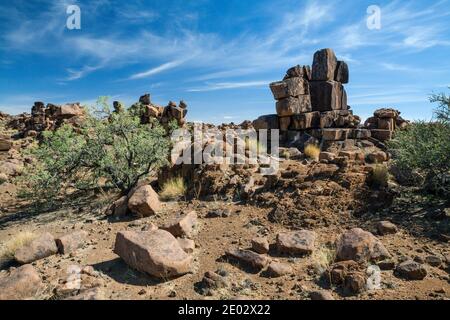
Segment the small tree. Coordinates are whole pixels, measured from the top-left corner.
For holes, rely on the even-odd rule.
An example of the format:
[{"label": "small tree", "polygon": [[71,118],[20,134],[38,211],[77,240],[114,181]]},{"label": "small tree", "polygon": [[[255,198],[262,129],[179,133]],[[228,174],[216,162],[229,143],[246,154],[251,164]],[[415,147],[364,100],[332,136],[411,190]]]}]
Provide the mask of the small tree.
[{"label": "small tree", "polygon": [[423,180],[426,188],[431,191],[446,195],[450,193],[450,123],[449,119],[450,111],[450,98],[443,94],[431,96],[430,101],[440,103],[434,114],[436,121],[429,122],[419,121],[413,123],[404,130],[396,132],[395,138],[388,144],[393,155],[394,164],[401,170],[418,173],[423,176]]},{"label": "small tree", "polygon": [[67,187],[83,190],[98,187],[101,179],[105,181],[106,185],[119,189],[124,195],[138,183],[140,179],[154,173],[161,167],[167,163],[171,142],[167,131],[155,121],[150,124],[141,124],[139,117],[126,110],[122,112],[111,112],[105,98],[100,98],[96,109],[88,111],[86,120],[80,130],[76,130],[67,124],[54,132],[45,132],[43,141],[30,152],[35,159],[35,165],[24,177],[28,184],[29,189],[35,191],[30,194],[37,200],[42,199],[47,200],[58,198]]}]

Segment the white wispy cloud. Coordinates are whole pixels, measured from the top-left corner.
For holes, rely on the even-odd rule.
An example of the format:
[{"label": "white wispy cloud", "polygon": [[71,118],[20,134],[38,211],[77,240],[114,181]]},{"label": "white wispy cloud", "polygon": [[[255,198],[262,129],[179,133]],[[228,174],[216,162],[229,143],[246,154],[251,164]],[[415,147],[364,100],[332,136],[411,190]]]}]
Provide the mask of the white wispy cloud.
[{"label": "white wispy cloud", "polygon": [[146,78],[165,71],[175,68],[183,64],[186,60],[177,60],[169,62],[168,62],[161,65],[157,67],[155,67],[146,71],[134,74],[129,77],[130,80]]},{"label": "white wispy cloud", "polygon": [[221,90],[232,89],[241,88],[256,87],[267,86],[271,81],[266,80],[268,81],[259,81],[237,82],[232,82],[214,83],[206,84],[204,87],[188,89],[187,91],[190,92],[199,92],[212,91]]}]

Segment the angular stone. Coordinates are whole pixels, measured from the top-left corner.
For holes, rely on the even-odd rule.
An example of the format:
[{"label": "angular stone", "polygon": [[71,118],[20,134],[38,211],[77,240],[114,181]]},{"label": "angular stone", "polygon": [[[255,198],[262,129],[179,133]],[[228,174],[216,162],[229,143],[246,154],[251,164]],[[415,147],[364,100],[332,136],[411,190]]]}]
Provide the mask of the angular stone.
[{"label": "angular stone", "polygon": [[150,94],[145,94],[139,98],[139,102],[145,105],[150,105],[151,103],[151,99]]},{"label": "angular stone", "polygon": [[67,104],[59,106],[55,114],[58,118],[65,118],[63,119],[79,116],[83,116],[84,112],[83,108],[81,107],[79,103],[73,103],[71,104]]},{"label": "angular stone", "polygon": [[[312,111],[328,111],[346,109],[346,99],[343,98],[344,90],[342,84],[336,81],[313,81],[309,83],[310,85],[310,91],[311,99]],[[343,107],[343,102],[345,104]]]},{"label": "angular stone", "polygon": [[381,221],[376,224],[377,229],[378,233],[381,235],[394,234],[398,232],[398,230],[397,226],[392,223],[388,221]]},{"label": "angular stone", "polygon": [[87,232],[83,230],[79,230],[56,239],[56,243],[58,248],[59,253],[64,254],[68,254],[73,252],[82,247],[86,242],[88,237],[88,233]]},{"label": "angular stone", "polygon": [[320,132],[323,140],[330,141],[335,141],[346,140],[349,136],[350,130],[348,129],[338,129],[328,128],[326,129],[322,129]]},{"label": "angular stone", "polygon": [[262,116],[255,120],[254,120],[252,124],[255,130],[268,129],[266,130],[275,129],[279,129],[279,124],[278,115],[274,114],[275,115],[266,115]]},{"label": "angular stone", "polygon": [[329,269],[327,273],[328,273],[327,276],[329,280],[330,278],[331,283],[335,285],[339,285],[344,283],[347,276],[350,272],[358,271],[360,268],[357,262],[356,262],[352,260],[347,260],[349,261],[342,261],[332,264]]},{"label": "angular stone", "polygon": [[443,262],[441,258],[437,256],[431,255],[425,257],[425,262],[429,265],[433,267],[439,267],[441,266]]},{"label": "angular stone", "polygon": [[384,162],[388,160],[388,157],[386,153],[382,151],[376,151],[367,155],[367,160],[372,163],[380,163]]},{"label": "angular stone", "polygon": [[249,250],[237,249],[229,249],[231,250],[227,250],[225,254],[234,258],[242,262],[249,264],[253,267],[260,270],[264,268],[269,264],[271,260],[267,256],[259,254]]},{"label": "angular stone", "polygon": [[421,280],[425,278],[427,274],[427,271],[423,265],[414,261],[410,260],[408,260],[401,263],[396,267],[395,271],[396,275],[407,280]]},{"label": "angular stone", "polygon": [[335,54],[333,50],[328,48],[317,51],[314,55],[314,58],[312,68],[312,80],[318,80],[322,81],[333,80],[335,76],[335,72],[337,65],[337,60]]},{"label": "angular stone", "polygon": [[160,228],[169,232],[176,237],[191,237],[195,234],[198,222],[197,215],[196,211],[192,211],[179,217],[167,223]]},{"label": "angular stone", "polygon": [[166,231],[158,229],[154,231],[143,231],[139,232],[133,231],[124,231],[117,233],[115,244],[114,252],[120,256],[129,266],[139,271],[145,272],[156,277],[163,278],[169,278],[179,276],[187,273],[191,271],[192,258],[182,250],[177,240],[173,235]]},{"label": "angular stone", "polygon": [[175,107],[171,106],[169,110],[172,117],[178,120],[184,119],[187,114],[187,109],[186,109],[179,107]]},{"label": "angular stone", "polygon": [[335,78],[333,79],[344,84],[348,83],[349,81],[349,69],[347,63],[343,61],[337,61],[337,65],[335,73]]},{"label": "angular stone", "polygon": [[316,128],[320,127],[320,121],[321,117],[320,112],[307,112],[302,114],[294,115],[292,116],[291,125],[292,129],[301,130],[307,129]]},{"label": "angular stone", "polygon": [[273,261],[268,265],[267,272],[270,277],[280,277],[289,274],[291,274],[293,271],[292,267],[289,265],[290,264]]},{"label": "angular stone", "polygon": [[288,130],[289,127],[291,123],[291,117],[281,117],[279,118],[280,126],[280,130],[284,131]]},{"label": "angular stone", "polygon": [[9,274],[4,275],[0,275],[0,300],[26,300],[35,298],[43,289],[44,285],[39,275],[35,269],[32,265],[27,264],[15,269],[10,270]]},{"label": "angular stone", "polygon": [[361,272],[351,272],[345,277],[344,284],[344,289],[351,293],[352,294],[358,294],[366,290],[366,284],[367,280],[365,274]]},{"label": "angular stone", "polygon": [[128,197],[126,196],[122,196],[122,197],[115,201],[113,203],[109,208],[106,213],[106,215],[112,215],[116,217],[120,217],[125,216],[128,212]]},{"label": "angular stone", "polygon": [[397,118],[400,114],[398,110],[387,108],[381,108],[383,109],[379,109],[374,112],[374,116],[378,118]]},{"label": "angular stone", "polygon": [[270,88],[272,92],[275,99],[278,100],[289,97],[296,97],[300,95],[309,95],[309,86],[307,81],[299,77],[294,78],[290,78],[282,81],[276,82],[270,84]]},{"label": "angular stone", "polygon": [[377,127],[377,129],[380,129],[394,131],[395,127],[395,123],[393,118],[378,118]]},{"label": "angular stone", "polygon": [[371,131],[366,129],[352,129],[349,134],[349,138],[356,139],[367,139],[371,137]]},{"label": "angular stone", "polygon": [[146,185],[138,188],[132,191],[129,196],[128,207],[133,213],[137,214],[142,217],[150,216],[154,214],[161,209],[161,205],[157,194],[150,185]]},{"label": "angular stone", "polygon": [[252,250],[260,254],[265,254],[269,252],[269,244],[267,238],[259,237],[255,237],[257,238],[253,238],[251,242],[252,246]]},{"label": "angular stone", "polygon": [[148,107],[147,105],[146,112],[147,116],[153,118],[157,118],[161,116],[162,114],[163,108],[159,108],[155,106],[151,105],[149,105]]},{"label": "angular stone", "polygon": [[189,254],[193,253],[195,249],[195,243],[193,240],[189,239],[181,238],[177,238],[177,240],[180,246],[183,250],[184,251]]},{"label": "angular stone", "polygon": [[276,242],[277,248],[280,253],[295,254],[309,254],[313,252],[316,238],[316,233],[312,231],[304,230],[298,230],[300,231],[295,231],[279,233],[276,238]]},{"label": "angular stone", "polygon": [[47,257],[56,254],[58,251],[55,241],[54,237],[49,233],[44,233],[37,238],[33,240],[28,244],[18,249],[15,253],[14,257],[17,262],[21,264],[27,264]]},{"label": "angular stone", "polygon": [[376,129],[372,129],[371,132],[371,136],[376,139],[383,142],[384,141],[391,140],[393,136],[393,131],[388,130]]},{"label": "angular stone", "polygon": [[202,279],[202,287],[204,291],[204,294],[211,294],[211,290],[215,290],[225,288],[229,285],[225,277],[222,276],[215,272],[209,271],[207,271]]},{"label": "angular stone", "polygon": [[8,151],[12,148],[12,144],[10,140],[0,138],[0,151]]},{"label": "angular stone", "polygon": [[293,115],[311,111],[311,99],[309,95],[303,95],[296,97],[289,97],[281,100],[276,103],[276,107],[277,113],[280,117],[285,117]]},{"label": "angular stone", "polygon": [[322,160],[333,161],[335,159],[336,155],[334,153],[328,152],[321,152],[319,155],[319,161]]},{"label": "angular stone", "polygon": [[291,78],[299,77],[309,81],[310,79],[311,81],[311,70],[310,66],[307,65],[303,66],[297,65],[287,70],[284,80]]},{"label": "angular stone", "polygon": [[336,244],[337,247],[336,252],[336,260],[341,261],[352,260],[358,262],[380,261],[391,257],[391,255],[381,242],[372,234],[359,228],[355,228],[345,232],[345,233],[341,235]]}]

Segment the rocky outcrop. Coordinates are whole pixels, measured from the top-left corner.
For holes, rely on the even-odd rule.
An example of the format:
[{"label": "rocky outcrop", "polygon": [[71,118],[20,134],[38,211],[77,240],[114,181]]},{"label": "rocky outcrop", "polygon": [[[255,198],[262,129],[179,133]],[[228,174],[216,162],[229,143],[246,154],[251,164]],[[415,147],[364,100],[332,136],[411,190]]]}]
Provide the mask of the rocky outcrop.
[{"label": "rocky outcrop", "polygon": [[395,131],[399,129],[403,129],[407,126],[409,122],[405,120],[400,116],[401,112],[397,110],[390,108],[383,108],[375,111],[373,117],[369,117],[363,125],[371,131],[371,136],[376,139],[383,142],[392,139]]}]

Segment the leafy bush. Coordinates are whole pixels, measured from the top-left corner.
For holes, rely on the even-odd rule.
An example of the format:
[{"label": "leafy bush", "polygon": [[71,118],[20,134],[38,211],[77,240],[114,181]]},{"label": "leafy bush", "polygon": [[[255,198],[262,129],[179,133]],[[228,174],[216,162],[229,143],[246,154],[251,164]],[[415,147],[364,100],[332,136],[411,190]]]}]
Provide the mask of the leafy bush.
[{"label": "leafy bush", "polygon": [[394,164],[401,170],[421,175],[423,178],[423,186],[430,191],[442,194],[450,194],[450,123],[449,118],[450,98],[442,94],[432,96],[431,101],[439,103],[439,107],[435,112],[435,121],[429,122],[419,121],[413,123],[404,130],[396,132],[395,138],[388,144],[394,160]]},{"label": "leafy bush", "polygon": [[171,143],[167,131],[157,123],[141,124],[139,117],[127,111],[116,113],[110,111],[106,98],[102,98],[98,100],[97,108],[89,111],[81,129],[77,130],[67,124],[54,132],[45,132],[41,143],[31,151],[31,155],[36,159],[34,167],[23,176],[28,183],[29,195],[36,200],[52,200],[68,189],[83,190],[99,187],[102,180],[102,185],[117,188],[125,194],[136,185],[139,180],[154,173],[161,167],[167,163]]},{"label": "leafy bush", "polygon": [[309,144],[305,147],[304,152],[305,154],[308,158],[318,160],[319,158],[320,152],[320,148],[317,146],[313,144]]}]

